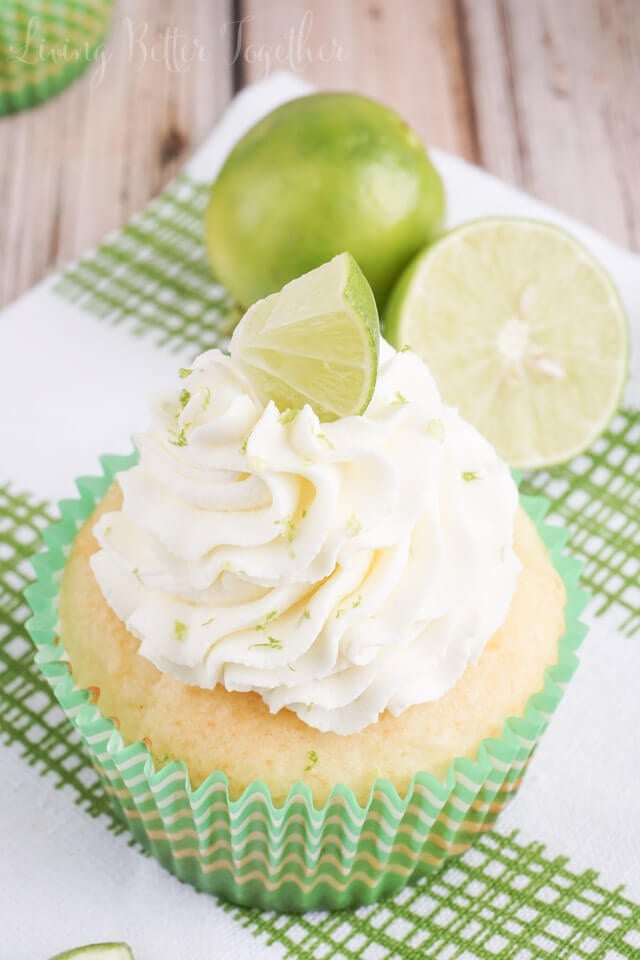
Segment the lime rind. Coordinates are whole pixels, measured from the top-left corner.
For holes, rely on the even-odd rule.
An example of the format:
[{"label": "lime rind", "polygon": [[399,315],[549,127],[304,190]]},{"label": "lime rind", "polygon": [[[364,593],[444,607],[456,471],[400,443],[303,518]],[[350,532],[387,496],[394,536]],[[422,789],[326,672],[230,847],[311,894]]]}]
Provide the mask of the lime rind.
[{"label": "lime rind", "polygon": [[70,950],[57,955],[51,960],[134,960],[131,950],[126,943],[113,943],[92,944],[79,947]]},{"label": "lime rind", "polygon": [[380,326],[376,301],[371,287],[356,262],[352,258],[355,269],[350,269],[344,293],[346,301],[350,303],[357,315],[364,319],[364,331],[367,335],[369,352],[370,357],[375,358],[374,375],[368,379],[368,391],[365,391],[362,403],[356,413],[361,414],[366,410],[372,398],[376,382],[380,343]]}]

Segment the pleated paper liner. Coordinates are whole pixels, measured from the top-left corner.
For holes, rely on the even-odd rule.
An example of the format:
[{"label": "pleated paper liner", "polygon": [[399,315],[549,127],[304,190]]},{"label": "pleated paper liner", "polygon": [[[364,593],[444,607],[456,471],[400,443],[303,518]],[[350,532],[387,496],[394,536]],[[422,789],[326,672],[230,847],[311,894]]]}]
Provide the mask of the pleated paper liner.
[{"label": "pleated paper liner", "polygon": [[566,630],[559,644],[558,663],[546,670],[544,689],[530,698],[523,717],[507,719],[500,739],[483,740],[475,762],[461,757],[453,762],[443,783],[429,773],[417,773],[404,799],[388,780],[376,779],[366,806],[360,806],[350,788],[337,784],[326,804],[317,810],[307,784],[294,784],[283,807],[275,807],[265,783],[253,782],[237,800],[230,799],[224,772],[213,772],[197,790],[191,787],[185,765],[177,760],[157,769],[146,743],[125,744],[113,721],[102,716],[89,691],[76,688],[57,637],[59,583],[69,549],[79,527],[99,503],[117,473],[135,464],[136,455],[102,457],[103,476],[78,479],[79,499],[60,502],[61,520],[43,532],[47,549],[32,560],[38,579],[25,592],[34,614],[26,625],[37,648],[36,662],[54,690],[58,701],[77,730],[116,810],[141,845],[184,882],[239,904],[289,911],[356,907],[394,894],[412,878],[436,872],[448,858],[466,851],[480,833],[490,830],[501,810],[519,787],[529,761],[578,663],[576,654],[587,628],[578,620],[588,597],[577,585],[581,564],[561,552],[567,536],[562,529],[543,524],[548,504],[540,498],[522,497],[521,503],[536,525],[567,588]]},{"label": "pleated paper liner", "polygon": [[0,0],[0,116],[28,108],[45,100],[62,90],[95,61],[113,15],[114,0]]}]

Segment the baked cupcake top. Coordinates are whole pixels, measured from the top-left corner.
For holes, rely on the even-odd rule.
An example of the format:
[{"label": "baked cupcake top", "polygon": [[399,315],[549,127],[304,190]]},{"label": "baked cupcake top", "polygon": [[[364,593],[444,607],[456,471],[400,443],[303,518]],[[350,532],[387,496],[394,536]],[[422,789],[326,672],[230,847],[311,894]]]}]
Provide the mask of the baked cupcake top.
[{"label": "baked cupcake top", "polygon": [[185,682],[209,688],[221,683],[230,691],[257,691],[273,713],[287,707],[313,728],[347,734],[363,729],[387,709],[396,716],[411,705],[437,699],[452,687],[505,619],[520,566],[512,549],[517,491],[508,469],[481,435],[442,402],[426,365],[412,352],[396,353],[383,343],[375,392],[366,413],[321,424],[311,407],[281,413],[273,403],[261,404],[240,367],[217,349],[202,354],[175,387],[153,401],[150,432],[136,437],[140,463],[117,477],[123,493],[122,510],[105,515],[94,529],[101,549],[92,558],[93,571],[108,603],[140,642],[139,654]]}]

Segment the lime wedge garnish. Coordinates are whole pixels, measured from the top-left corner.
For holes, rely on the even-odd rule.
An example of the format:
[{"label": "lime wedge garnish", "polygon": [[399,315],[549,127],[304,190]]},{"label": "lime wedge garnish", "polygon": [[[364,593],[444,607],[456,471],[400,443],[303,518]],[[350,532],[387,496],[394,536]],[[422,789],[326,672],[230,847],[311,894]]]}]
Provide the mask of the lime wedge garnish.
[{"label": "lime wedge garnish", "polygon": [[344,253],[285,285],[281,291],[255,303],[246,313],[235,330],[230,345],[231,357],[242,367],[263,402],[273,400],[281,411],[300,409],[309,403],[322,421],[364,412],[372,396],[376,381],[380,335],[377,309],[371,288],[351,254]]},{"label": "lime wedge garnish", "polygon": [[490,440],[502,457],[513,467],[535,468],[567,460],[582,451],[605,429],[619,404],[628,366],[628,332],[624,308],[613,282],[594,258],[572,236],[549,224],[519,219],[493,218],[475,221],[452,231],[418,257],[400,280],[385,315],[385,334],[396,347],[412,346],[430,367],[445,401],[453,405]]},{"label": "lime wedge garnish", "polygon": [[95,944],[79,947],[55,956],[52,960],[134,960],[133,955],[128,945],[121,943],[104,943],[102,944]]}]

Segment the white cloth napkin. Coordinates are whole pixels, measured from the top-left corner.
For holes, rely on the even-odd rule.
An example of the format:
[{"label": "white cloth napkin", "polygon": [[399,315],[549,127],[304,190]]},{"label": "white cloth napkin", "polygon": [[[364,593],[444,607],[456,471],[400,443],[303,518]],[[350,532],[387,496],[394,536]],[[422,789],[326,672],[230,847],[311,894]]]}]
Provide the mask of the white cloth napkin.
[{"label": "white cloth napkin", "polygon": [[[42,960],[69,946],[100,940],[129,940],[139,960],[192,960],[284,956],[284,946],[254,936],[213,900],[180,883],[129,845],[127,835],[114,836],[75,805],[67,789],[55,790],[51,777],[40,778],[15,746],[0,745],[0,956],[18,960]],[[52,292],[57,278],[49,278],[0,314],[0,481],[49,501],[74,494],[73,478],[95,471],[99,453],[127,451],[132,431],[145,427],[147,392],[169,380],[178,365],[193,358],[189,350],[173,353],[100,320]],[[623,635],[613,612],[597,618],[584,646],[582,664],[540,748],[522,790],[498,823],[502,833],[518,827],[524,839],[544,842],[552,856],[564,854],[575,872],[594,868],[609,887],[626,884],[628,897],[640,902],[640,830],[637,826],[640,762],[638,753],[640,654],[639,639]],[[432,156],[446,184],[451,224],[486,214],[524,215],[550,220],[571,230],[599,257],[617,282],[627,307],[633,332],[633,353],[627,405],[640,404],[640,259],[594,232],[457,158],[433,150]],[[237,137],[276,105],[310,90],[301,80],[282,73],[241,93],[185,170],[194,180],[211,181]]]}]

